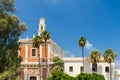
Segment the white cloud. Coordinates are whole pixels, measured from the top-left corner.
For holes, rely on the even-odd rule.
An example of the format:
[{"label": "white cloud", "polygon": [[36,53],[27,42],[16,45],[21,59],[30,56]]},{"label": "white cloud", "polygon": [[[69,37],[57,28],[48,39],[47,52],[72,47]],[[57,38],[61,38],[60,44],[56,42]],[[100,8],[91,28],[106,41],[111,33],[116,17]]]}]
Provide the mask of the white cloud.
[{"label": "white cloud", "polygon": [[75,55],[69,51],[68,50],[64,50],[66,54],[66,57],[75,57]]},{"label": "white cloud", "polygon": [[93,44],[88,41],[87,42],[85,46],[86,50],[87,53],[88,51],[88,55],[91,51],[95,50],[100,51],[94,47],[93,48]]},{"label": "white cloud", "polygon": [[115,63],[115,68],[120,68],[120,60],[116,60]]},{"label": "white cloud", "polygon": [[93,49],[93,46],[92,45],[88,40],[85,46],[85,48],[89,50]]}]

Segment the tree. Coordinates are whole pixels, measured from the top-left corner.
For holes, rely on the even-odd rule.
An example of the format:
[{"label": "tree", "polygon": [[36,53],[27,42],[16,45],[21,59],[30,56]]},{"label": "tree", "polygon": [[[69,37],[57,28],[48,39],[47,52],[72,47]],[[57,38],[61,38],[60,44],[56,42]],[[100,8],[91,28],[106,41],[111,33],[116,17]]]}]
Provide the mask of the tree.
[{"label": "tree", "polygon": [[52,77],[48,80],[77,80],[75,78],[67,74],[62,71],[54,71],[56,72],[52,72]]},{"label": "tree", "polygon": [[82,47],[82,51],[83,63],[83,73],[84,71],[84,47],[87,42],[85,37],[81,37],[78,41],[79,47]]},{"label": "tree", "polygon": [[15,1],[13,0],[0,0],[0,13],[4,13],[8,12],[6,13],[11,12],[15,12],[16,11],[15,4],[14,5]]},{"label": "tree", "polygon": [[18,39],[19,41],[19,37],[25,30],[26,32],[27,28],[25,24],[20,22],[18,18],[14,15],[15,10],[16,11],[14,3],[14,0],[0,0],[0,80],[15,80],[19,74],[20,70],[20,65],[21,59],[22,58],[18,57],[19,44]]},{"label": "tree", "polygon": [[[47,63],[48,63],[46,50],[46,44],[48,39],[49,41],[50,37],[50,33],[46,30],[45,30],[41,33],[41,37],[44,41],[45,45],[45,52],[46,64],[46,69],[47,67]],[[49,72],[46,73],[48,74],[46,74],[49,79]],[[48,67],[49,69],[49,64]]]},{"label": "tree", "polygon": [[87,73],[81,73],[76,76],[76,80],[105,80],[104,76],[96,73],[89,74]]},{"label": "tree", "polygon": [[97,71],[97,62],[99,62],[101,55],[101,53],[100,52],[95,50],[96,51],[91,51],[90,55],[90,59],[93,65],[93,71]]},{"label": "tree", "polygon": [[111,67],[111,63],[114,62],[115,59],[117,55],[116,55],[115,51],[111,49],[107,49],[106,51],[105,49],[104,58],[105,62],[109,63],[110,67],[110,80],[112,80],[112,73],[111,70],[112,72]]},{"label": "tree", "polygon": [[40,68],[41,70],[40,59],[40,53],[39,48],[40,44],[44,43],[43,42],[41,37],[40,36],[36,36],[31,40],[33,41],[32,46],[38,49],[38,53],[39,65],[39,70],[40,80],[41,80],[41,73]]},{"label": "tree", "polygon": [[53,72],[60,71],[64,71],[64,63],[57,55],[56,58],[55,56],[53,60],[54,64],[52,66],[52,70]]}]

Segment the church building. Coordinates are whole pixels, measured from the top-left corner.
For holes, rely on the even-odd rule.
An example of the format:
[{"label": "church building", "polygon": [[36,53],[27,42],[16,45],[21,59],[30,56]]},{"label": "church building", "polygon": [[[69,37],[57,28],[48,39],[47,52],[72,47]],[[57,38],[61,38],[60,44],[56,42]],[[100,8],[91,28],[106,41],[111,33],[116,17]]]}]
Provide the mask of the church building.
[{"label": "church building", "polygon": [[[65,54],[63,50],[51,39],[48,40],[46,44],[47,65],[46,67],[45,49],[45,45],[44,43],[40,45],[39,49],[40,55],[38,55],[38,49],[33,47],[32,44],[33,41],[31,40],[33,39],[35,35],[34,34],[32,38],[25,37],[27,38],[23,39],[19,39],[19,40],[20,45],[19,56],[21,56],[22,60],[20,70],[21,68],[20,76],[20,80],[46,80],[47,77],[52,76],[50,75],[51,71],[50,64],[54,63],[53,62],[53,60],[54,56],[65,57]],[[45,30],[46,30],[45,18],[44,20],[44,18],[40,18],[39,28],[38,32],[38,36],[40,36],[41,33]],[[39,66],[40,68],[40,73],[39,70]],[[40,60],[39,58],[40,56]],[[39,64],[40,62],[40,66]],[[48,66],[50,67],[47,67]]]}]

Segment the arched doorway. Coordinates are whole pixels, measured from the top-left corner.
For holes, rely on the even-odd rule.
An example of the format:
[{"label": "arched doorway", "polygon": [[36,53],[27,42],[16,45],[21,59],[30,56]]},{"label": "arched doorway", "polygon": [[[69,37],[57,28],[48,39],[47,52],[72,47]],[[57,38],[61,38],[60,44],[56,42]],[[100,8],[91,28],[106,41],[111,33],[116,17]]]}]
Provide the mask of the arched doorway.
[{"label": "arched doorway", "polygon": [[35,76],[30,76],[30,80],[37,80],[37,77]]}]

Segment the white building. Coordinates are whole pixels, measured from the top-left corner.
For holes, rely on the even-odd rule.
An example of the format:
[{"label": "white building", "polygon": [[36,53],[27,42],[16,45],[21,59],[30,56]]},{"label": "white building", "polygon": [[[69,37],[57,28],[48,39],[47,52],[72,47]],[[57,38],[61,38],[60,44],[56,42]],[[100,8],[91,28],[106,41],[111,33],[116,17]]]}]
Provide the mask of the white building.
[{"label": "white building", "polygon": [[[100,74],[104,75],[105,79],[106,80],[110,80],[109,77],[110,79],[110,75],[109,64],[105,62],[104,63],[104,59],[102,57],[99,63],[97,63],[97,68],[95,69],[92,65],[92,63],[91,63],[89,58],[85,58],[85,59],[84,63],[85,61],[84,66],[84,72],[88,73],[97,72],[99,74]],[[66,73],[72,76],[76,76],[83,71],[83,67],[82,58],[65,58],[63,59],[64,63],[64,67],[65,71],[64,69],[65,73]],[[112,77],[113,79],[111,80],[120,80],[120,69],[115,69],[114,63],[112,63]]]}]

